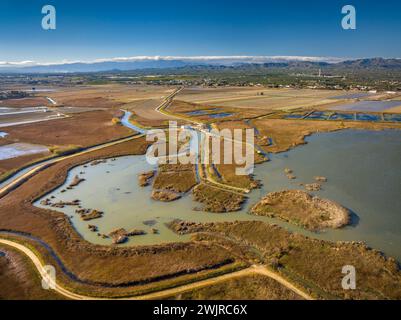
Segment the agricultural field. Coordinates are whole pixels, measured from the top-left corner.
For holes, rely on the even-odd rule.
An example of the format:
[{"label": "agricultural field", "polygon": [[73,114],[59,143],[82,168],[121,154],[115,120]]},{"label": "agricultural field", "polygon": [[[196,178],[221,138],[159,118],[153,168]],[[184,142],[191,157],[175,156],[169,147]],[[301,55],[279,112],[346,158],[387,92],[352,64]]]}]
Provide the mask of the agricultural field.
[{"label": "agricultural field", "polygon": [[45,97],[41,97],[37,96],[39,97],[30,97],[18,99],[14,99],[0,100],[0,108],[7,108],[5,107],[14,108],[35,107],[44,106],[49,106],[51,103]]},{"label": "agricultural field", "polygon": [[48,95],[60,105],[86,107],[97,107],[117,108],[127,103],[134,102],[139,100],[156,99],[160,99],[172,92],[175,89],[164,86],[159,87],[155,86],[147,87],[149,86],[133,85],[117,85],[112,84],[108,85],[87,85],[64,88],[64,87],[59,88]]},{"label": "agricultural field", "polygon": [[243,88],[239,88],[193,89],[188,89],[184,90],[178,95],[177,99],[204,105],[236,108],[255,109],[260,109],[264,111],[278,110],[288,110],[296,108],[309,108],[313,107],[334,105],[337,101],[330,98],[340,93],[327,90],[289,89],[277,89],[253,88]]},{"label": "agricultural field", "polygon": [[28,152],[19,156],[4,159],[0,159],[0,176],[36,161],[67,152],[123,138],[133,134],[132,130],[125,127],[112,119],[120,119],[124,115],[120,109],[128,110],[133,112],[133,116],[143,120],[145,125],[158,125],[163,120],[172,119],[154,112],[155,107],[160,103],[162,97],[170,93],[172,89],[165,87],[157,87],[114,85],[92,85],[94,86],[55,87],[50,90],[38,91],[28,98],[0,100],[0,127],[1,131],[0,146],[5,146],[17,143],[38,145],[48,148],[46,152]]}]

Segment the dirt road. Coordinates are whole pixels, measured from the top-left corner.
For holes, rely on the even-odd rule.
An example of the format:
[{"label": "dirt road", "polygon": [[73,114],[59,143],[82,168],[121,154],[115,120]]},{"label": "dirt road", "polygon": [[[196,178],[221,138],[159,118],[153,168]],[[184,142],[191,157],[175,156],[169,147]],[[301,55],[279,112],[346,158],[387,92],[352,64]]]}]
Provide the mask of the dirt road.
[{"label": "dirt road", "polygon": [[[136,300],[141,300],[160,299],[165,298],[196,289],[208,286],[234,278],[254,274],[260,274],[272,278],[287,288],[291,290],[305,299],[310,300],[314,300],[311,296],[294,286],[280,275],[271,271],[260,265],[254,265],[248,268],[208,279],[199,281],[185,285],[152,293],[137,296],[121,298],[123,299]],[[20,243],[4,239],[0,239],[0,243],[14,248],[25,254],[33,263],[39,273],[41,278],[47,278],[47,270],[33,251]],[[110,300],[106,298],[100,298],[77,294],[64,288],[56,282],[54,290],[67,298],[75,300]]]}]

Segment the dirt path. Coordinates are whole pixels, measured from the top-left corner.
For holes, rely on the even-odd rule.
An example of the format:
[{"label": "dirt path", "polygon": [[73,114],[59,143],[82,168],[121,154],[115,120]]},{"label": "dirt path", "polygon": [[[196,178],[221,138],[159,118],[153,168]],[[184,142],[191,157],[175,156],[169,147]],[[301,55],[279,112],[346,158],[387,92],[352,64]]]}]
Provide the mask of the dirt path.
[{"label": "dirt path", "polygon": [[[199,126],[203,124],[192,119],[188,119],[187,117],[182,117],[179,115],[166,111],[166,109],[170,104],[176,95],[184,89],[182,86],[169,95],[165,99],[162,104],[161,104],[154,110],[158,113],[179,119],[187,121],[191,123]],[[243,188],[233,186],[215,181],[208,173],[206,169],[204,173],[206,177],[205,180],[214,185],[219,189],[230,192],[243,194],[251,192],[249,189]],[[217,136],[206,130],[194,129],[202,133],[207,136]],[[233,139],[225,138],[234,143],[243,143]],[[201,142],[200,152],[199,153],[200,157],[202,157],[202,153],[203,147]],[[253,149],[254,147],[252,144],[251,146]]]},{"label": "dirt path", "polygon": [[[185,285],[152,293],[137,296],[122,298],[123,299],[141,300],[160,299],[207,286],[214,285],[214,284],[234,278],[254,274],[260,274],[272,278],[287,288],[291,290],[305,299],[310,300],[314,300],[311,296],[294,286],[280,275],[271,271],[260,265],[254,265],[248,268],[212,278],[199,281]],[[47,274],[45,267],[42,264],[40,260],[32,250],[19,243],[10,240],[0,239],[0,243],[14,248],[25,254],[33,263],[39,273],[41,278],[46,278]],[[55,282],[55,291],[64,296],[70,299],[77,300],[110,300],[106,298],[100,298],[77,294],[66,289]]]},{"label": "dirt path", "polygon": [[[126,299],[159,299],[175,295],[180,293],[215,284],[233,278],[257,273],[270,277],[302,297],[309,300],[313,299],[311,296],[294,286],[280,275],[271,271],[260,265],[255,265],[248,268],[238,271],[208,279],[177,287],[143,295],[123,298]],[[77,153],[66,156],[59,157],[38,165],[22,175],[17,177],[5,186],[0,189],[0,198],[6,194],[11,190],[17,187],[38,172],[44,169],[50,165],[64,160],[111,146],[117,144],[141,137],[144,135],[136,135],[96,146]],[[33,263],[38,271],[42,279],[47,277],[47,272],[40,260],[32,250],[17,242],[0,238],[0,243],[13,247],[24,253]],[[56,283],[55,290],[60,294],[70,299],[81,300],[104,299],[77,294],[66,289]],[[164,101],[155,111],[164,113],[162,110],[170,103],[176,94],[183,89],[179,88],[167,97]],[[212,183],[221,188],[227,186],[208,179]],[[236,191],[242,191],[241,188],[232,187]]]}]

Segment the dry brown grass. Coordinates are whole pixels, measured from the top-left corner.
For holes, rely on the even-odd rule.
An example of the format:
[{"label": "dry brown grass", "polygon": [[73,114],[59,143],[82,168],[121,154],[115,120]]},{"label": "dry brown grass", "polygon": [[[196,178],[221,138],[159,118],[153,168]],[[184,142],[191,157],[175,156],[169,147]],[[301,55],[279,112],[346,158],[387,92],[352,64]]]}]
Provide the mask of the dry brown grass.
[{"label": "dry brown grass", "polygon": [[[202,239],[210,241],[225,242],[232,242],[232,251],[240,247],[245,248],[252,254],[258,253],[263,262],[277,269],[294,282],[306,288],[315,295],[322,298],[365,299],[401,299],[401,272],[398,264],[393,258],[387,258],[377,251],[370,249],[363,244],[351,242],[331,242],[309,238],[299,234],[290,233],[281,227],[257,221],[205,224],[203,231],[208,232],[204,235],[198,232],[198,240]],[[344,276],[341,268],[346,265],[352,265],[356,268],[357,286],[355,290],[344,290],[340,282]],[[197,231],[201,231],[197,225]]]},{"label": "dry brown grass", "polygon": [[14,158],[4,160],[0,160],[0,177],[8,172],[10,172],[27,164],[33,162],[37,161],[41,159],[50,155],[50,151],[46,153],[34,154],[22,156]]},{"label": "dry brown grass", "polygon": [[241,209],[241,204],[245,201],[245,197],[239,194],[234,193],[229,191],[225,191],[207,184],[202,183],[193,188],[193,196],[194,200],[199,202],[203,204],[203,210],[217,213],[226,212],[237,211]]},{"label": "dry brown grass", "polygon": [[114,116],[114,112],[102,111],[95,111],[77,114],[73,114],[72,116],[67,118],[30,124],[26,124],[12,127],[7,127],[7,132],[9,135],[3,140],[8,143],[15,142],[24,142],[40,144],[51,146],[52,145],[58,146],[63,145],[75,145],[84,147],[124,137],[134,133],[126,127],[113,125],[112,120]]},{"label": "dry brown grass", "polygon": [[397,129],[401,129],[400,124],[373,123],[365,122],[352,122],[330,121],[293,120],[275,119],[261,119],[251,121],[258,129],[261,135],[271,137],[274,143],[272,146],[262,147],[269,152],[279,152],[286,151],[293,147],[305,143],[305,137],[314,133],[323,132],[327,132],[345,129],[361,129],[370,130]]},{"label": "dry brown grass", "polygon": [[153,184],[153,189],[162,189],[169,190],[181,193],[182,192],[186,192],[190,190],[196,183],[194,172],[190,171],[184,171],[176,172],[173,171],[169,172],[159,172],[156,177]]},{"label": "dry brown grass", "polygon": [[195,170],[193,165],[169,164],[161,165],[160,164],[158,172],[154,180],[153,185],[153,189],[162,190],[168,190],[180,193],[189,191],[193,187],[197,184],[195,176]]},{"label": "dry brown grass", "polygon": [[114,84],[107,84],[103,85],[96,85],[78,86],[67,88],[57,88],[58,90],[53,92],[44,94],[51,97],[53,99],[59,104],[70,106],[109,107],[107,108],[119,107],[126,103],[129,103],[137,100],[152,99],[160,99],[172,92],[175,89],[167,86],[150,86],[136,85]]},{"label": "dry brown grass", "polygon": [[[265,110],[260,110],[253,108],[242,109],[230,107],[215,106],[204,104],[197,104],[185,101],[178,100],[174,100],[170,106],[167,109],[168,112],[177,114],[184,117],[194,119],[198,121],[205,122],[211,122],[230,121],[239,120],[247,118],[251,118],[259,116],[266,114]],[[185,113],[190,112],[196,110],[201,110],[206,112],[208,114],[198,115],[189,115]],[[212,114],[218,114],[221,113],[229,113],[232,115],[222,118],[213,118]]]},{"label": "dry brown grass", "polygon": [[259,181],[254,180],[253,176],[249,175],[240,175],[236,174],[236,170],[238,166],[234,164],[220,164],[216,166],[221,176],[221,181],[225,184],[232,186],[249,190],[259,187]]},{"label": "dry brown grass", "polygon": [[59,299],[63,299],[63,297],[59,295],[52,290],[46,290],[42,289],[41,280],[38,274],[36,273],[35,268],[31,261],[24,255],[18,251],[4,245],[0,245],[0,299],[9,300],[31,300],[44,299],[48,300]]},{"label": "dry brown grass", "polygon": [[195,90],[190,88],[182,91],[177,98],[181,100],[205,105],[227,107],[228,108],[240,108],[249,109],[249,108],[266,111],[278,109],[289,109],[301,107],[307,108],[327,104],[336,103],[337,100],[327,98],[334,96],[339,96],[343,92],[328,90],[294,89],[287,88],[283,89],[271,89],[252,87],[229,87],[227,88],[198,88]]},{"label": "dry brown grass", "polygon": [[256,275],[252,275],[235,278],[210,286],[183,293],[173,297],[173,299],[184,300],[302,300],[302,298],[276,281],[268,277],[254,274]]}]

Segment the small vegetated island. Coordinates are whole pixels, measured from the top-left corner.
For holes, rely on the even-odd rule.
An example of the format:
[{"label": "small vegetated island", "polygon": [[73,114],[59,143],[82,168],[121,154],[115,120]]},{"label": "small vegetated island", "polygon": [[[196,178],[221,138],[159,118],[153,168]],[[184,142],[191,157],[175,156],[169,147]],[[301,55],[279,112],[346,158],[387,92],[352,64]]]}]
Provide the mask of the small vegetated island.
[{"label": "small vegetated island", "polygon": [[269,193],[258,202],[251,210],[251,214],[262,216],[276,217],[281,219],[301,226],[307,229],[314,231],[330,228],[340,228],[350,223],[350,211],[341,205],[331,200],[319,198],[301,190],[282,190],[284,191],[273,192]]}]

